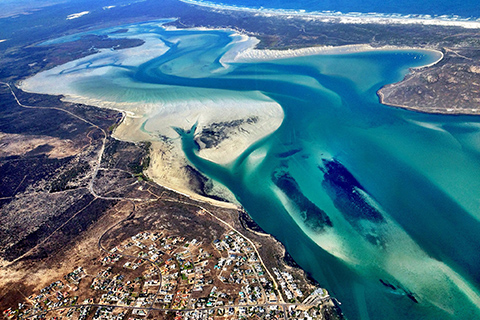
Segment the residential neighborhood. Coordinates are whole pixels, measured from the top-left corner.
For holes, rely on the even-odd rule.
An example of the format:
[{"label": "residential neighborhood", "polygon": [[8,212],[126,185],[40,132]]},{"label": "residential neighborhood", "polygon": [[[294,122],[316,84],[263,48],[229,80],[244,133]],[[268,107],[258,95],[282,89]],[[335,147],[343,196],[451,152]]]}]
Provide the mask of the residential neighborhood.
[{"label": "residential neighborhood", "polygon": [[28,303],[15,306],[3,312],[6,319],[98,319],[121,320],[168,318],[179,319],[248,319],[252,318],[273,319],[323,319],[320,311],[322,303],[330,299],[326,290],[319,288],[305,292],[301,290],[295,277],[286,270],[273,269],[269,272],[259,257],[255,248],[245,237],[232,230],[211,241],[190,239],[170,233],[166,230],[158,230],[151,232],[141,232],[124,240],[104,254],[98,261],[101,268],[91,268],[87,265],[79,266],[63,277],[28,298]]}]

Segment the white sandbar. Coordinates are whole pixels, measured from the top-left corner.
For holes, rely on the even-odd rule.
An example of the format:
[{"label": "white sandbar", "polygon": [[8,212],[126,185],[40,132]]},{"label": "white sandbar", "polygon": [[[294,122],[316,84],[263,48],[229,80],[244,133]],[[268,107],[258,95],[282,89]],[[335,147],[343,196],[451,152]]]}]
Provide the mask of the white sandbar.
[{"label": "white sandbar", "polygon": [[70,20],[79,18],[90,13],[90,11],[84,11],[82,12],[68,15],[66,19],[66,20]]}]

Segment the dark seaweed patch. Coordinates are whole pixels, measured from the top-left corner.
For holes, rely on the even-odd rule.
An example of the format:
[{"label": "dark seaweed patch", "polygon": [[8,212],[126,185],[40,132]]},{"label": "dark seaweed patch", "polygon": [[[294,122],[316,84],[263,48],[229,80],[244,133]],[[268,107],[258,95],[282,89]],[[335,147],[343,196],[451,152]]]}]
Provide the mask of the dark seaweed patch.
[{"label": "dark seaweed patch", "polygon": [[333,225],[327,214],[313,203],[306,197],[302,193],[298,184],[292,176],[287,172],[283,170],[277,170],[272,174],[272,179],[275,184],[297,205],[301,212],[303,219],[308,227],[309,227],[316,231],[323,231],[327,227],[332,227]]},{"label": "dark seaweed patch", "polygon": [[380,282],[386,287],[394,291],[399,291],[409,298],[411,300],[416,303],[419,303],[414,294],[410,291],[400,286],[396,286],[385,280],[379,279]]},{"label": "dark seaweed patch", "polygon": [[291,150],[277,154],[277,157],[282,158],[286,158],[295,154],[303,150],[301,149],[295,149]]},{"label": "dark seaweed patch", "polygon": [[363,219],[375,222],[381,222],[385,220],[382,215],[378,210],[372,206],[364,199],[363,195],[358,192],[360,190],[364,191],[363,187],[343,165],[336,160],[331,160],[323,159],[323,167],[318,168],[324,172],[324,180],[323,185],[334,201],[335,206],[350,220]]},{"label": "dark seaweed patch", "polygon": [[387,281],[380,279],[379,280],[382,284],[388,288],[392,289],[393,290],[397,290],[397,287],[391,284]]}]

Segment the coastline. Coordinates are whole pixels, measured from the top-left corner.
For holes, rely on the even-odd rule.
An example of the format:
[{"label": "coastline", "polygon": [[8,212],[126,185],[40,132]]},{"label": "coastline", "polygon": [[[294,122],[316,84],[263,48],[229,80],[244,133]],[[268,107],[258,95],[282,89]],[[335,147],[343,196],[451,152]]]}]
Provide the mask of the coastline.
[{"label": "coastline", "polygon": [[[149,179],[150,179],[156,184],[166,189],[177,193],[195,201],[212,205],[222,208],[239,210],[240,205],[233,202],[220,201],[209,197],[203,196],[191,190],[183,183],[175,183],[174,181],[170,181],[166,179],[159,179],[158,176],[164,175],[168,172],[170,175],[176,168],[168,167],[164,167],[163,170],[153,170],[151,163],[145,173]],[[118,112],[122,113],[122,117],[118,124],[111,133],[111,137],[120,141],[125,141],[137,144],[142,139],[136,140],[127,140],[119,136],[122,136],[117,131],[121,125],[129,116],[135,119],[135,115],[131,112],[115,108],[99,107],[118,111]],[[152,158],[151,162],[155,162],[155,157],[160,154],[159,150],[162,150],[161,142],[152,142],[152,146],[149,150]],[[166,155],[170,154],[170,156],[178,163],[184,163],[185,160],[177,155],[176,158],[173,152],[166,151],[169,149],[164,147],[161,154]],[[156,153],[152,154],[152,150],[154,151],[158,149]],[[173,174],[174,178],[177,175]]]},{"label": "coastline", "polygon": [[[167,146],[161,146],[162,142],[154,141],[150,151],[154,151],[152,155],[152,163],[155,163],[155,155],[165,155],[168,159],[168,163],[162,162],[161,169],[154,170],[151,163],[145,174],[156,184],[168,190],[172,191],[196,201],[216,206],[222,208],[239,210],[240,205],[232,201],[220,201],[210,197],[204,196],[188,188],[188,179],[182,180],[178,178],[185,174],[181,169],[188,164],[185,158],[177,152],[172,152]],[[129,119],[135,122],[139,122],[138,126],[140,128],[142,117],[136,116],[133,112],[124,110],[118,107],[106,104],[91,103],[92,101],[66,96],[62,96],[61,101],[65,103],[75,103],[94,106],[92,107],[117,111],[123,115],[111,135],[112,138],[118,140],[136,144],[143,141],[148,141],[147,136],[139,128],[132,130],[132,124],[128,124]],[[34,90],[29,90],[21,86],[26,79],[25,79],[16,84],[17,89],[21,90],[28,93],[37,94]],[[124,131],[134,130],[138,134],[134,136],[125,136]],[[179,146],[175,151],[182,150]]]},{"label": "coastline", "polygon": [[461,19],[454,17],[451,18],[442,16],[438,17],[433,17],[429,15],[419,15],[403,16],[399,14],[363,13],[355,12],[347,13],[327,11],[316,11],[310,12],[303,10],[263,8],[256,8],[242,7],[222,4],[218,4],[200,0],[178,0],[188,4],[195,5],[217,10],[241,11],[264,15],[267,17],[272,15],[283,16],[287,18],[292,17],[302,18],[306,20],[315,20],[325,22],[347,24],[395,24],[400,25],[411,24],[437,26],[441,26],[460,27],[468,29],[480,29],[480,19],[473,20],[469,19]]},{"label": "coastline", "polygon": [[250,62],[265,61],[315,55],[335,55],[356,53],[380,51],[424,51],[429,52],[438,56],[435,61],[429,64],[412,68],[416,69],[430,67],[441,61],[444,57],[443,52],[434,49],[415,47],[386,46],[380,47],[374,47],[368,44],[360,44],[358,45],[330,46],[309,47],[298,49],[277,50],[265,49],[259,49],[249,48],[239,53],[234,57],[233,62]]},{"label": "coastline", "polygon": [[[184,110],[177,110],[173,102],[163,102],[165,110],[171,108],[175,109],[175,114],[167,111],[157,111],[155,118],[164,113],[169,121],[162,121],[163,125],[156,120],[148,117],[148,113],[155,109],[154,104],[125,103],[114,101],[102,101],[72,94],[68,84],[61,85],[67,92],[58,91],[49,93],[49,86],[37,79],[32,82],[40,85],[42,93],[63,94],[62,100],[74,103],[81,103],[122,112],[124,116],[112,135],[117,139],[133,142],[152,140],[152,161],[147,172],[148,176],[161,186],[200,201],[208,202],[222,207],[237,208],[233,195],[219,185],[214,186],[232,203],[219,201],[203,196],[191,188],[191,177],[186,169],[188,163],[181,151],[181,143],[170,128],[173,125],[187,129],[186,124],[197,122],[199,133],[217,123],[242,120],[254,116],[259,119],[254,123],[245,122],[240,126],[231,128],[226,137],[217,146],[206,148],[199,139],[199,156],[211,161],[224,165],[230,163],[249,146],[275,131],[283,120],[283,111],[279,113],[282,109],[268,101],[260,101],[239,99],[211,101],[207,104],[193,104]],[[293,50],[271,50],[255,49],[260,40],[234,30],[227,29],[234,32],[230,37],[234,38],[232,47],[225,54],[220,61],[227,69],[229,63],[265,61],[312,55],[332,55],[394,50],[413,50],[424,51],[439,56],[433,63],[417,68],[424,68],[435,64],[442,60],[444,53],[433,49],[387,46],[375,48],[370,45],[355,45],[312,47]],[[152,120],[150,127],[156,123],[154,132],[168,138],[169,142],[153,139],[149,134],[150,128],[144,128],[148,120]],[[18,83],[18,87],[27,92],[37,92],[27,78]],[[135,53],[150,48],[149,37],[145,37],[145,44],[137,48],[120,50],[126,55],[125,50]],[[228,112],[223,111],[219,117],[206,116],[202,113],[215,114],[220,105],[229,105]],[[165,47],[158,44],[152,53],[161,55],[166,52]],[[57,67],[42,73],[39,79],[47,79],[45,75],[53,72]],[[102,56],[109,51],[100,51],[96,56]],[[180,117],[185,120],[181,123],[174,119]],[[217,30],[210,28],[202,28],[202,30]],[[68,63],[59,68],[68,67]],[[75,65],[78,60],[70,63]],[[251,106],[246,109],[242,106]]]},{"label": "coastline", "polygon": [[378,97],[381,104],[388,107],[406,110],[426,114],[424,113],[433,114],[443,115],[458,116],[475,116],[480,114],[480,109],[475,109],[466,110],[451,108],[453,109],[430,110],[426,111],[425,109],[421,108],[413,107],[406,105],[397,104],[386,102],[385,94],[381,91],[384,89],[397,84],[395,83],[383,87],[379,89],[376,93]]}]

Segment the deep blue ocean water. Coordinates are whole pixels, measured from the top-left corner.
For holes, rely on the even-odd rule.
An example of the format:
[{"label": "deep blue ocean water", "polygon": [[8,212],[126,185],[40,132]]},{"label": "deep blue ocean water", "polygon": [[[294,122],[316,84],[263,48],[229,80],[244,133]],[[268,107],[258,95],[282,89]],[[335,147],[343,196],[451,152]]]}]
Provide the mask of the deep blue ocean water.
[{"label": "deep blue ocean water", "polygon": [[[337,55],[322,55],[253,63],[231,63],[226,70],[220,61],[232,42],[231,31],[165,30],[157,23],[130,26],[129,35],[153,34],[170,48],[168,52],[138,64],[124,64],[114,51],[98,59],[93,55],[74,67],[47,77],[53,82],[79,80],[71,82],[78,95],[95,99],[109,98],[124,102],[176,101],[182,89],[185,94],[206,89],[222,89],[223,94],[243,92],[259,92],[280,104],[286,115],[281,127],[271,135],[254,144],[232,163],[220,166],[199,157],[194,139],[195,127],[181,134],[184,152],[193,165],[208,176],[229,188],[257,223],[283,243],[296,262],[342,303],[342,308],[349,319],[374,320],[429,320],[480,319],[480,197],[480,118],[473,116],[451,116],[423,114],[380,105],[376,92],[383,85],[401,80],[410,68],[430,63],[436,58],[429,51],[415,50],[379,51]],[[152,139],[156,138],[154,122],[147,118],[144,130],[151,128]],[[113,68],[100,75],[88,75],[92,68]]]},{"label": "deep blue ocean water", "polygon": [[255,8],[289,9],[294,10],[305,10],[308,12],[320,11],[318,12],[329,11],[348,13],[352,12],[365,13],[400,14],[404,16],[411,15],[422,15],[441,16],[445,15],[450,17],[457,16],[464,18],[480,18],[480,6],[477,0],[452,1],[448,0],[424,0],[420,1],[414,0],[386,0],[384,1],[374,0],[284,0],[207,0],[211,3],[242,7]]}]

